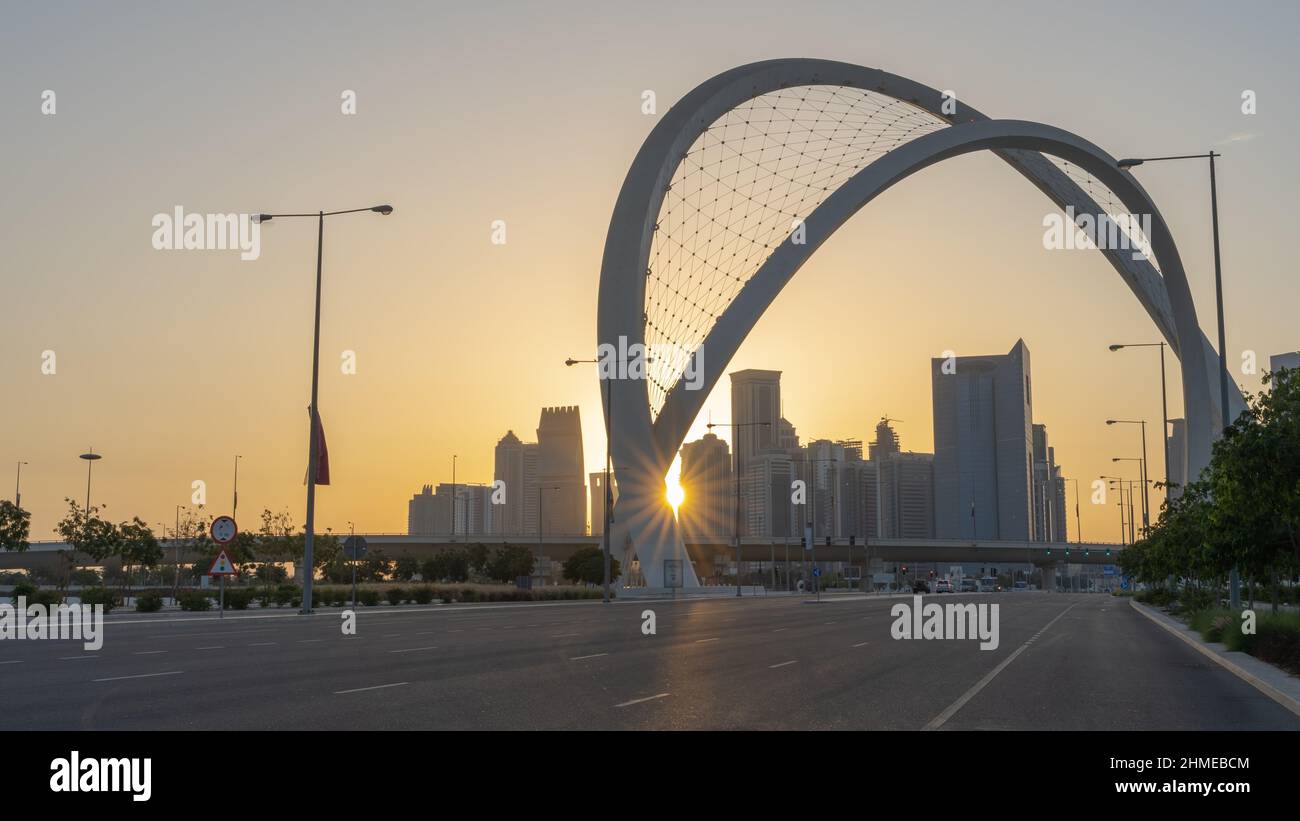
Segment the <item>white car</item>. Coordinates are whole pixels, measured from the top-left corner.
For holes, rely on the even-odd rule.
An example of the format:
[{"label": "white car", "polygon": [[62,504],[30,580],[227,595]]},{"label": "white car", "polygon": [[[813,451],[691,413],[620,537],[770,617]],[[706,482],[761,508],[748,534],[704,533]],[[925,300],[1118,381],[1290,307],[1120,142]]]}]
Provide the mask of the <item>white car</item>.
[{"label": "white car", "polygon": [[934,591],[936,593],[953,593],[954,591],[952,582],[948,579],[940,579],[935,582]]}]

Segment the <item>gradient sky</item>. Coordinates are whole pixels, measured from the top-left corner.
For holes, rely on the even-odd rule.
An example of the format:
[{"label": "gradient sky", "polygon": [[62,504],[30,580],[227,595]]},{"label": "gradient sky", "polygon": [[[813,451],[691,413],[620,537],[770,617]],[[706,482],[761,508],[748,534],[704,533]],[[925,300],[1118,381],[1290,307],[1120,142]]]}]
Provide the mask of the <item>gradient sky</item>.
[{"label": "gradient sky", "polygon": [[[22,490],[36,539],[51,539],[66,496],[83,497],[87,446],[106,455],[96,466],[94,498],[113,517],[170,523],[196,478],[208,482],[208,513],[228,513],[233,454],[240,453],[241,520],[268,506],[303,518],[315,234],[310,220],[266,225],[260,260],[242,263],[234,252],[155,252],[150,221],[157,212],[315,211],[393,203],[396,214],[339,217],[326,226],[321,400],[335,483],[318,494],[319,526],[373,532],[404,532],[407,500],[425,482],[450,481],[454,453],[459,481],[491,481],[493,444],[509,428],[532,440],[541,405],[580,404],[589,469],[604,461],[596,374],[562,361],[594,354],[597,279],[608,217],[629,162],[657,119],[640,113],[641,91],[655,90],[661,112],[698,83],[737,64],[778,57],[826,57],[879,67],[957,94],[990,116],[1040,120],[1078,133],[1118,156],[1222,151],[1220,200],[1230,359],[1300,349],[1292,218],[1300,10],[1292,3],[1099,3],[1077,8],[1048,3],[693,2],[676,3],[10,3],[0,26],[3,264],[0,268],[0,469],[26,459]],[[930,356],[1003,353],[1023,336],[1033,355],[1036,421],[1045,423],[1067,475],[1087,479],[1115,471],[1109,457],[1137,455],[1137,430],[1105,427],[1106,416],[1160,420],[1155,353],[1107,353],[1107,343],[1155,340],[1151,321],[1100,254],[1042,250],[1045,197],[990,154],[932,166],[872,203],[811,259],[752,333],[731,366],[782,369],[785,412],[803,437],[868,438],[878,416],[893,415],[905,449],[932,450]],[[1176,234],[1203,325],[1215,338],[1207,170],[1199,163],[1164,163],[1137,171]],[[1116,540],[1118,514],[1083,500],[1083,536]],[[730,416],[725,377],[706,407],[719,422]],[[508,245],[490,244],[490,222],[507,220]],[[339,113],[342,90],[357,91],[358,114]],[[356,350],[358,374],[340,374],[340,352]],[[1171,416],[1182,415],[1176,368],[1171,368]],[[40,114],[42,90],[57,92],[57,115]],[[1242,90],[1258,93],[1258,114],[1240,113]],[[57,352],[57,375],[40,374],[43,350]],[[1152,476],[1161,476],[1159,446],[1152,434]]]}]

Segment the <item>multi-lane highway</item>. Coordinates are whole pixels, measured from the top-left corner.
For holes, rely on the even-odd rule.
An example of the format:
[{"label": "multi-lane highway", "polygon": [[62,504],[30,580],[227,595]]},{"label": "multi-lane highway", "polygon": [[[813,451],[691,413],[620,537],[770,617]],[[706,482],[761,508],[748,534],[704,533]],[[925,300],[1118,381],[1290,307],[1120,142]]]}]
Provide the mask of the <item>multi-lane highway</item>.
[{"label": "multi-lane highway", "polygon": [[[1127,601],[1104,595],[1012,594],[927,597],[927,601],[973,601],[1000,604],[1000,647],[983,652],[976,641],[891,639],[891,598],[844,597],[813,605],[799,598],[449,606],[426,608],[360,608],[355,636],[343,635],[337,610],[309,617],[253,611],[216,617],[120,614],[110,616],[101,650],[86,653],[79,642],[3,641],[0,650],[0,729],[1077,729],[1300,729],[1300,719],[1133,610]],[[654,610],[656,634],[642,633],[644,610]]]}]

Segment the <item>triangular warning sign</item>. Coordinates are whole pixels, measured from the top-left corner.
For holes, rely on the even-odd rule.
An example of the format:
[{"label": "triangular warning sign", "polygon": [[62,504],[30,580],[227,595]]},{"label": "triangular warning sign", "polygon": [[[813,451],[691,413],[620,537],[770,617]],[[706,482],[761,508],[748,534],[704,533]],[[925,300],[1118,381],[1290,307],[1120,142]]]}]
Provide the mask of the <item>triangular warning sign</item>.
[{"label": "triangular warning sign", "polygon": [[214,560],[210,569],[207,574],[211,576],[224,575],[235,575],[236,572],[232,562],[223,548]]}]

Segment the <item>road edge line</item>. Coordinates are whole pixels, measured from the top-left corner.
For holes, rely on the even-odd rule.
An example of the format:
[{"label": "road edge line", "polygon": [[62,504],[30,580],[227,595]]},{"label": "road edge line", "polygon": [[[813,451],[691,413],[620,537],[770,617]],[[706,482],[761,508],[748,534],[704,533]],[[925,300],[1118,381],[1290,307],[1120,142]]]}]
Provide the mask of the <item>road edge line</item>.
[{"label": "road edge line", "polygon": [[[1187,635],[1172,624],[1168,624],[1157,615],[1153,609],[1130,598],[1130,605],[1137,611],[1168,632],[1177,637],[1239,678],[1296,715],[1300,717],[1300,701],[1256,676],[1232,660],[1217,652],[1197,638]],[[1268,663],[1245,654],[1264,665]],[[1273,668],[1289,675],[1280,668]]]}]

